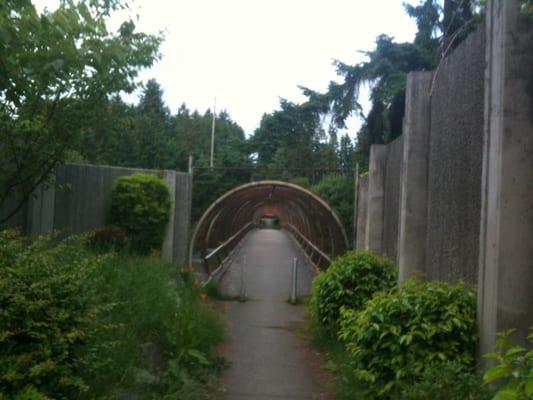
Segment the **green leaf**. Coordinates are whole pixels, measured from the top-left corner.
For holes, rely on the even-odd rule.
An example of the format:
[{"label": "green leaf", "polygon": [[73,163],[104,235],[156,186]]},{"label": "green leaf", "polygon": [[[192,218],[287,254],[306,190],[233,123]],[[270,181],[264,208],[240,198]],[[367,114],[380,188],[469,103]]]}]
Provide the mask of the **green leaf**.
[{"label": "green leaf", "polygon": [[499,391],[498,391],[496,395],[493,399],[494,400],[518,400],[518,395],[515,390],[509,389],[503,389]]},{"label": "green leaf", "polygon": [[533,396],[533,380],[530,380],[530,381],[526,383],[525,390],[526,396],[531,397]]},{"label": "green leaf", "polygon": [[486,383],[489,383],[501,378],[509,376],[510,372],[506,366],[501,366],[499,365],[491,368],[484,374],[483,379]]}]

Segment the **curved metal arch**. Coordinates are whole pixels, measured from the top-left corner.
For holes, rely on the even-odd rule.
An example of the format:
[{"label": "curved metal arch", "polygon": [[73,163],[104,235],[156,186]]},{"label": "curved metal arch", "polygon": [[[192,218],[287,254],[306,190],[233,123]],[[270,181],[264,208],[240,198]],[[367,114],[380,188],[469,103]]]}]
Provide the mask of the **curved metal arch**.
[{"label": "curved metal arch", "polygon": [[[324,200],[314,193],[302,187],[288,182],[272,180],[266,180],[241,185],[225,193],[212,203],[200,218],[192,235],[189,250],[189,265],[192,267],[194,253],[199,249],[201,254],[205,254],[213,235],[226,237],[217,237],[213,240],[225,240],[248,223],[253,222],[256,212],[266,205],[277,207],[281,218],[281,222],[291,224],[303,232],[320,247],[322,251],[329,252],[333,258],[349,248],[348,240],[342,224],[336,213]],[[203,247],[197,249],[198,244]],[[224,225],[219,227],[215,225]]]}]

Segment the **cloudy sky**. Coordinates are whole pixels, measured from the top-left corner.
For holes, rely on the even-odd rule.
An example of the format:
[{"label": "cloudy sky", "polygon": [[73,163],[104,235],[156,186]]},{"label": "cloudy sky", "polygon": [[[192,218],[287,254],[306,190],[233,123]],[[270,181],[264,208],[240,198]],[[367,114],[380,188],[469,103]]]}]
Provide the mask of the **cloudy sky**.
[{"label": "cloudy sky", "polygon": [[[226,109],[234,120],[250,135],[258,125],[262,114],[274,110],[282,97],[297,102],[303,100],[297,85],[303,85],[319,91],[325,89],[330,81],[337,78],[331,63],[335,58],[348,63],[361,62],[365,57],[357,51],[372,49],[376,35],[384,32],[400,41],[412,40],[416,25],[404,12],[401,0],[134,0],[132,10],[139,15],[139,30],[152,33],[164,30],[166,39],[161,48],[162,58],[153,68],[140,74],[143,80],[154,78],[163,86],[165,101],[174,113],[184,101],[189,108],[202,112],[212,107],[215,95],[217,100],[217,110]],[[47,5],[57,0],[37,0]],[[115,16],[113,22],[119,22],[123,16]]]}]

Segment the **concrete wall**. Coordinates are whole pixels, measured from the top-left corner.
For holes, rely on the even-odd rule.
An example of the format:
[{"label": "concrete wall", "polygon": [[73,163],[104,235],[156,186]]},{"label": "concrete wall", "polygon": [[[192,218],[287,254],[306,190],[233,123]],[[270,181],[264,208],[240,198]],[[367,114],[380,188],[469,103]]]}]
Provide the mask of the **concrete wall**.
[{"label": "concrete wall", "polygon": [[26,231],[29,236],[34,239],[44,233],[51,233],[54,229],[54,222],[55,194],[56,192],[54,183],[52,182],[50,187],[39,187],[34,191],[34,195],[30,198],[27,204],[27,211]]},{"label": "concrete wall", "polygon": [[193,185],[192,174],[175,172],[175,184],[176,190],[174,198],[174,228],[173,251],[172,259],[177,263],[184,264],[188,262],[188,256],[189,236],[191,219],[192,197],[192,187]]},{"label": "concrete wall", "polygon": [[95,165],[76,165],[72,164],[59,167],[56,174],[56,188],[54,216],[54,229],[70,234],[76,234],[100,227],[105,226],[107,215],[111,201],[111,190],[116,180],[122,176],[130,175],[136,172],[150,172],[145,170],[130,168]]},{"label": "concrete wall", "polygon": [[427,231],[427,204],[430,115],[430,91],[433,74],[429,72],[416,72],[409,74],[406,87],[406,107],[404,121],[404,139],[400,204],[398,254],[399,280],[402,281],[412,276],[425,274],[425,243]]},{"label": "concrete wall", "polygon": [[428,211],[425,266],[427,278],[450,281],[461,279],[474,285],[477,280],[477,266],[479,242],[479,221],[481,202],[481,178],[484,96],[484,77],[485,57],[484,30],[480,30],[471,35],[448,57],[444,60],[436,74],[431,96],[431,127],[430,132],[428,178]]},{"label": "concrete wall", "polygon": [[[358,249],[365,248],[377,254],[386,256],[395,262],[397,258],[401,179],[403,156],[403,137],[399,137],[387,145],[372,145],[370,153],[369,170],[365,183],[360,185],[359,192],[359,209],[358,214],[362,217],[357,226],[358,236]],[[366,211],[360,208],[366,206]]]},{"label": "concrete wall", "polygon": [[29,236],[34,237],[54,231],[60,231],[70,235],[85,232],[105,225],[111,201],[111,192],[114,184],[119,177],[139,172],[153,173],[165,180],[169,187],[172,200],[171,218],[166,230],[165,238],[162,248],[162,258],[178,263],[186,263],[191,207],[192,179],[190,174],[171,171],[163,171],[95,165],[82,165],[71,164],[58,167],[55,178],[55,186],[49,189],[37,189],[25,208],[10,224],[22,228]]},{"label": "concrete wall", "polygon": [[479,273],[478,312],[481,352],[491,351],[495,342],[496,333],[511,328],[517,328],[515,337],[526,346],[529,327],[533,325],[533,75],[533,22],[519,15],[517,1],[494,1],[489,1],[487,13],[487,56],[485,118],[485,131],[483,153],[482,210],[481,217]]},{"label": "concrete wall", "polygon": [[357,248],[365,248],[398,259],[401,280],[420,274],[430,280],[456,281],[461,280],[478,287],[478,313],[482,354],[493,349],[497,332],[513,328],[517,329],[516,339],[525,345],[529,327],[533,325],[533,48],[533,23],[519,12],[520,7],[516,0],[489,0],[486,27],[471,35],[447,57],[435,71],[409,74],[407,83],[403,146],[398,142],[371,147],[368,183],[362,183],[359,189],[358,231],[365,235],[365,243],[358,240]]},{"label": "concrete wall", "polygon": [[365,249],[369,250],[377,254],[383,254],[383,247],[384,229],[383,225],[384,217],[384,196],[385,192],[384,188],[387,153],[387,145],[372,145],[370,151],[368,179],[367,210],[365,232]]},{"label": "concrete wall", "polygon": [[399,227],[400,195],[403,154],[404,137],[400,136],[392,142],[387,145],[387,158],[385,163],[384,196],[383,249],[383,254],[395,262],[397,262],[398,239]]}]

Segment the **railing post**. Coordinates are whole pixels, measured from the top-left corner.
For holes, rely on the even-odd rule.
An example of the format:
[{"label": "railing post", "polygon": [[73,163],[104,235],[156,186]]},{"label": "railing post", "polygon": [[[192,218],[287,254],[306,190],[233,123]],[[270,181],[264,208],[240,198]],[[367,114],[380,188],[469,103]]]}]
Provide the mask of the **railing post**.
[{"label": "railing post", "polygon": [[292,268],[292,285],[291,296],[290,300],[293,305],[297,303],[297,285],[298,265],[298,260],[295,256],[293,259]]},{"label": "railing post", "polygon": [[241,302],[246,300],[245,270],[246,256],[242,254],[241,258],[240,267],[240,288],[239,299]]},{"label": "railing post", "polygon": [[193,157],[191,154],[188,159],[188,173],[192,175],[193,173]]}]

